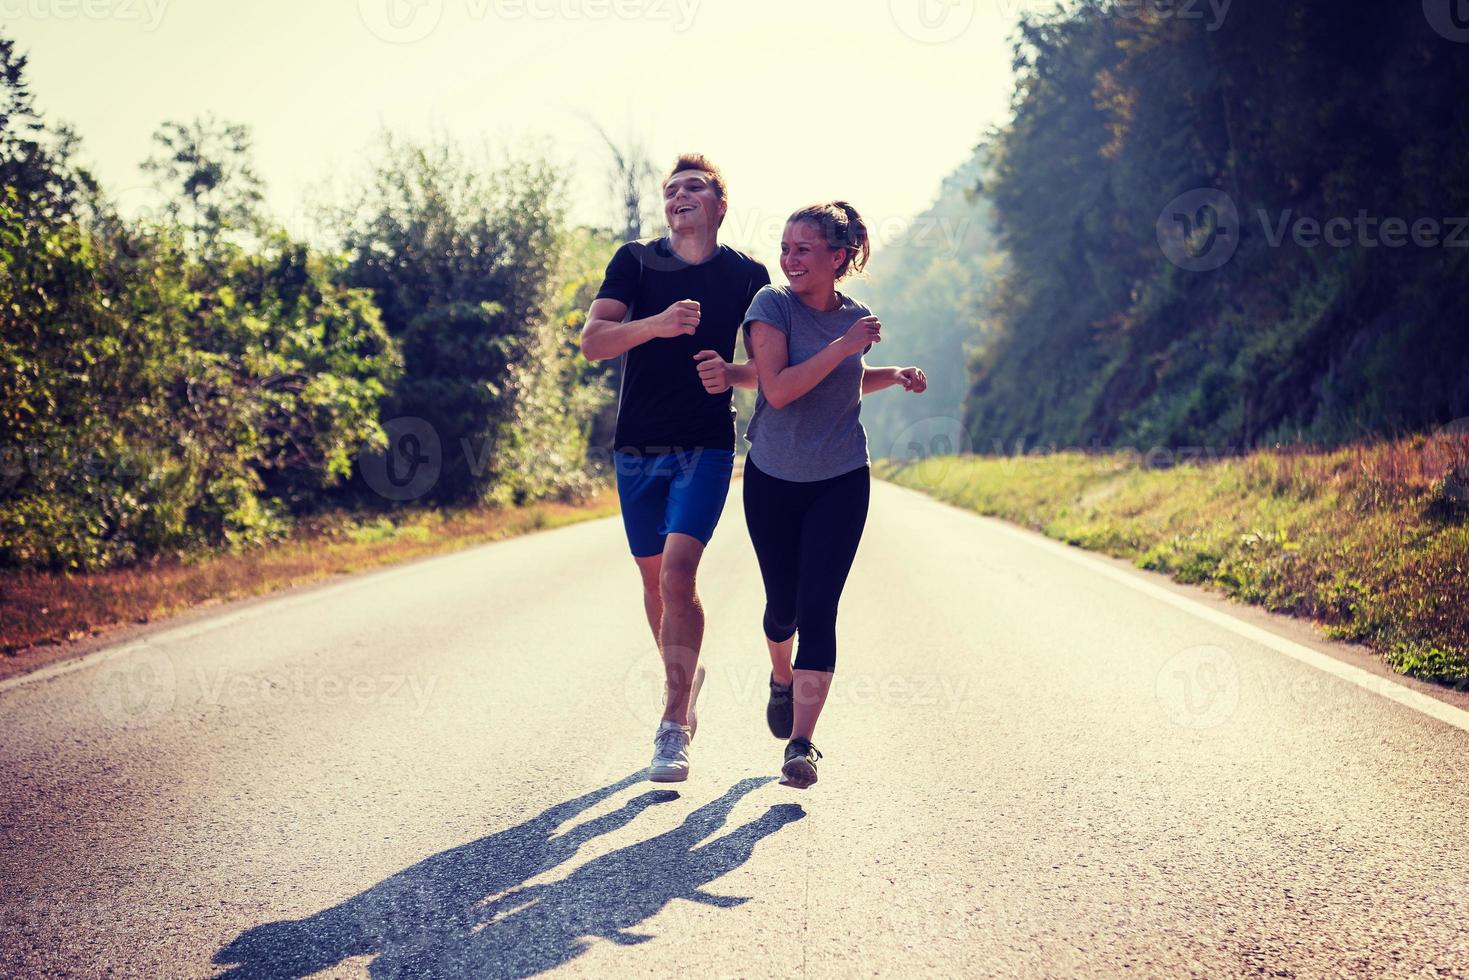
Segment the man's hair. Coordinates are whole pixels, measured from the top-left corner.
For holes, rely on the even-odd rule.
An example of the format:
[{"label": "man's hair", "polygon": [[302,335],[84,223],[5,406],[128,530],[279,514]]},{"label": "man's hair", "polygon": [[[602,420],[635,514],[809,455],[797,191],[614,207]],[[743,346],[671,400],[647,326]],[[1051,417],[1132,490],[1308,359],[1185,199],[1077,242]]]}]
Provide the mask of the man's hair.
[{"label": "man's hair", "polygon": [[693,170],[704,171],[710,175],[712,186],[721,200],[726,198],[726,186],[721,171],[702,154],[690,153],[684,153],[679,156],[675,164],[663,181],[663,185],[680,172]]}]

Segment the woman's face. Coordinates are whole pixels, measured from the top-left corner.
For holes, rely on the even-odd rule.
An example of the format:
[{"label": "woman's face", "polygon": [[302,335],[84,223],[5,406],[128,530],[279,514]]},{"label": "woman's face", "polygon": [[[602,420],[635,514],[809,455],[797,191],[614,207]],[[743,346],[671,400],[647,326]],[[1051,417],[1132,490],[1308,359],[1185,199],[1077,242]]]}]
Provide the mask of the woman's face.
[{"label": "woman's face", "polygon": [[781,245],[781,268],[789,280],[792,290],[799,294],[823,295],[833,288],[837,270],[845,257],[846,249],[829,247],[816,224],[808,221],[789,222],[785,228]]}]

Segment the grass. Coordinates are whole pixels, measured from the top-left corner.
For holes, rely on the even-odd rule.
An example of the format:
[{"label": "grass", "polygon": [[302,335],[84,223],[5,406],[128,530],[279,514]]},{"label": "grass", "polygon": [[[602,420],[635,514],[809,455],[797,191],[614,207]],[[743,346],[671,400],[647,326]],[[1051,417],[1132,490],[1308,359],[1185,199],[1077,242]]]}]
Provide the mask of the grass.
[{"label": "grass", "polygon": [[520,507],[487,507],[413,512],[364,520],[342,513],[323,515],[301,525],[286,541],[249,552],[164,561],[82,575],[61,573],[0,572],[0,651],[7,657],[34,645],[81,639],[125,624],[150,622],[193,608],[269,593],[341,574],[347,574],[617,513],[616,496],[609,490],[582,504],[545,503]]},{"label": "grass", "polygon": [[1412,436],[1329,451],[1304,448],[1265,450],[1238,457],[1165,466],[1135,455],[1070,452],[1009,458],[962,456],[877,464],[876,475],[957,505],[1024,525],[1070,544],[1129,559],[1139,567],[1168,573],[1177,580],[1214,587],[1239,600],[1316,621],[1331,638],[1365,643],[1400,673],[1469,689],[1469,447],[1469,435]]}]

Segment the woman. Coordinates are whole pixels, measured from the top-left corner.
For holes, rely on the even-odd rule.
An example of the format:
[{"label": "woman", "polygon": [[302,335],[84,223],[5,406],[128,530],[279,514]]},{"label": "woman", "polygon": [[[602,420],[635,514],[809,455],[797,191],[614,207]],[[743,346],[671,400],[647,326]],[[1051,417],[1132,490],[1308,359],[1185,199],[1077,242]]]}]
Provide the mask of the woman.
[{"label": "woman", "polygon": [[869,454],[859,415],[862,395],[897,385],[917,394],[927,388],[920,368],[868,367],[862,356],[881,339],[881,322],[868,308],[836,290],[836,282],[864,268],[871,251],[866,228],[854,207],[839,201],[802,208],[787,220],[781,247],[781,266],[789,286],[765,285],[756,295],[744,319],[746,347],[756,365],[759,393],[746,437],[751,443],[744,471],[744,508],[767,594],[763,623],[772,663],[767,721],[774,736],[788,739],[782,771],[786,784],[805,789],[817,780],[816,761],[822,757],[810,741],[829,690],[836,659],[836,618],[839,599],[865,525],[869,496]]}]

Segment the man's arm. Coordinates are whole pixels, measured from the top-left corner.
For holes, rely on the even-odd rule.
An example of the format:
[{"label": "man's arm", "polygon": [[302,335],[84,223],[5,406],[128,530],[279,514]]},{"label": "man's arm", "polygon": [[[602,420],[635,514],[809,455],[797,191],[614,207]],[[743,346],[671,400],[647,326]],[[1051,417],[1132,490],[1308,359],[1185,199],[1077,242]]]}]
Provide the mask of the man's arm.
[{"label": "man's arm", "polygon": [[[742,332],[748,359],[743,363],[730,365],[729,378],[731,386],[751,390],[758,390],[758,369],[753,356],[750,330],[747,325]],[[751,278],[748,300],[745,307],[748,310],[761,290],[771,284],[770,276],[764,264],[756,261]]]},{"label": "man's arm", "polygon": [[593,301],[581,334],[581,352],[590,361],[600,361],[619,356],[632,348],[655,338],[694,334],[699,322],[699,304],[691,300],[678,301],[662,312],[651,317],[623,322],[628,309],[626,304],[614,299],[604,298]]},{"label": "man's arm", "polygon": [[753,359],[737,364],[730,363],[728,370],[728,378],[732,387],[754,390],[758,387],[758,374],[756,365]]},{"label": "man's arm", "polygon": [[711,394],[721,394],[735,387],[754,389],[758,387],[758,377],[754,360],[748,360],[740,365],[725,361],[715,350],[703,350],[694,355],[700,380],[706,391]]}]

